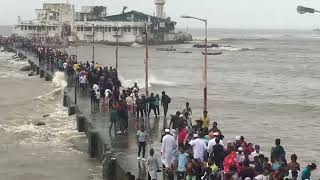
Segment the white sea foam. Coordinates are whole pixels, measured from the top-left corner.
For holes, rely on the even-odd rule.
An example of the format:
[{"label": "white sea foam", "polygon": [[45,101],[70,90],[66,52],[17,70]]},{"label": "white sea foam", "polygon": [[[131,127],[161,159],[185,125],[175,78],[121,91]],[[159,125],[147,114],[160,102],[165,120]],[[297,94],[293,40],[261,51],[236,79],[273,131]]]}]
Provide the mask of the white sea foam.
[{"label": "white sea foam", "polygon": [[[151,74],[149,78],[149,82],[148,87],[157,86],[176,86],[176,84],[177,83],[168,81],[164,80],[161,80],[156,77],[155,76]],[[133,83],[137,83],[139,87],[144,88],[145,86],[145,79],[125,79],[124,77],[120,76],[119,78],[124,88],[125,87],[131,87],[135,84]]]},{"label": "white sea foam", "polygon": [[[73,120],[74,117],[69,117],[66,110],[61,106],[59,101],[59,105],[57,102],[55,109],[53,106],[52,109],[52,113],[48,114],[48,116],[44,118],[40,116],[22,117],[26,120],[24,124],[21,124],[20,120],[18,120],[9,125],[4,125],[0,126],[0,130],[7,132],[11,134],[15,134],[20,143],[45,143],[56,144],[54,143],[60,144],[61,142],[65,142],[69,140],[74,137],[82,135],[77,133],[76,128],[75,122]],[[37,122],[43,122],[47,125],[40,126],[36,126]]]},{"label": "white sea foam", "polygon": [[134,43],[130,46],[133,47],[137,47],[135,48],[143,47],[143,45],[136,43]]},{"label": "white sea foam", "polygon": [[0,52],[0,58],[6,58],[6,59],[10,58],[10,59],[15,55],[17,55],[15,53],[7,52]]},{"label": "white sea foam", "polygon": [[54,100],[56,95],[63,93],[64,88],[67,86],[66,77],[65,79],[65,74],[62,72],[56,72],[52,80],[52,85],[55,89],[48,93],[44,95],[39,96],[37,97],[38,99],[47,100]]},{"label": "white sea foam", "polygon": [[[257,48],[249,47],[241,47],[225,46],[222,45],[218,47],[208,48],[211,49],[217,50],[228,51],[247,51],[254,50]],[[186,45],[182,45],[178,47],[181,48],[188,49],[191,48],[195,48],[193,47],[193,44],[188,44]],[[203,49],[201,48],[196,48],[194,49]]]},{"label": "white sea foam", "polygon": [[52,78],[53,87],[59,88],[63,88],[62,89],[66,87],[67,86],[66,77],[65,79],[65,74],[62,72],[56,72],[54,75],[53,80]]}]

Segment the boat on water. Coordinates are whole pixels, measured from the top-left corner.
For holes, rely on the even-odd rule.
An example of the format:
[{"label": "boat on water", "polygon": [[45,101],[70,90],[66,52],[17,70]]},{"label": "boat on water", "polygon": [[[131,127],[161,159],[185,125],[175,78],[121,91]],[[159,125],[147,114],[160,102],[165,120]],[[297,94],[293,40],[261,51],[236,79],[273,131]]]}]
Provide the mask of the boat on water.
[{"label": "boat on water", "polygon": [[[196,43],[198,44],[194,44],[193,47],[196,48],[205,48],[205,44],[201,43]],[[213,47],[218,48],[219,46],[219,45],[214,43],[210,44],[207,44],[207,48],[215,48]]]},{"label": "boat on water", "polygon": [[[222,51],[218,51],[220,52],[207,52],[207,55],[221,55],[222,53]],[[202,52],[203,55],[205,55],[205,52]]]},{"label": "boat on water", "polygon": [[168,48],[156,48],[157,51],[170,51],[168,52],[172,51],[176,51],[176,49],[172,47]]},{"label": "boat on water", "polygon": [[193,52],[189,51],[179,51],[181,52],[176,52],[174,53],[178,53],[189,54]]}]

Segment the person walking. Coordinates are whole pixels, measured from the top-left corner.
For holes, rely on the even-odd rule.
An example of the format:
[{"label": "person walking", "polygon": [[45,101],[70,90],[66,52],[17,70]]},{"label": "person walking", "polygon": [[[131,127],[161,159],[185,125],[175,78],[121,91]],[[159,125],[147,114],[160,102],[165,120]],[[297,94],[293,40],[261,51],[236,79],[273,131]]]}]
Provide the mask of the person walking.
[{"label": "person walking", "polygon": [[136,94],[136,99],[135,103],[136,109],[135,107],[136,111],[136,114],[138,122],[140,120],[139,117],[143,118],[143,109],[142,105],[143,107],[142,103],[142,99],[137,95]]},{"label": "person walking", "polygon": [[116,124],[119,118],[118,114],[119,106],[118,102],[116,101],[114,102],[113,103],[111,107],[110,120],[111,122],[109,130],[109,133],[111,133],[111,130],[114,124],[115,133],[116,131]]},{"label": "person walking", "polygon": [[164,114],[165,118],[167,115],[168,110],[168,106],[171,102],[171,98],[165,93],[165,91],[162,92],[161,105],[163,106]]},{"label": "person walking", "polygon": [[156,157],[154,157],[154,150],[152,147],[150,150],[150,155],[147,160],[146,164],[147,166],[148,176],[148,180],[157,180],[157,172],[161,171],[160,170],[158,161]]},{"label": "person walking", "polygon": [[150,118],[151,109],[152,110],[153,110],[156,117],[157,118],[158,118],[156,110],[156,104],[155,106],[156,100],[154,96],[154,93],[151,93],[151,95],[148,99],[149,106],[148,113],[148,118]]},{"label": "person walking", "polygon": [[141,129],[137,131],[137,137],[138,151],[138,155],[137,159],[140,160],[141,160],[140,155],[142,150],[142,160],[145,161],[146,161],[145,157],[145,153],[146,141],[148,142],[147,136],[146,135],[144,126],[143,125],[139,128]]},{"label": "person walking", "polygon": [[155,99],[156,100],[155,103],[156,112],[159,117],[160,115],[160,100],[161,102],[159,94],[156,94]]},{"label": "person walking", "polygon": [[121,102],[121,106],[119,111],[120,129],[120,133],[126,133],[128,129],[128,111],[126,102],[124,101],[125,102]]},{"label": "person walking", "polygon": [[165,129],[165,134],[162,139],[161,154],[161,160],[165,168],[171,168],[172,164],[173,164],[174,156],[173,152],[174,152],[176,144],[174,138],[170,133],[170,131],[169,129]]}]

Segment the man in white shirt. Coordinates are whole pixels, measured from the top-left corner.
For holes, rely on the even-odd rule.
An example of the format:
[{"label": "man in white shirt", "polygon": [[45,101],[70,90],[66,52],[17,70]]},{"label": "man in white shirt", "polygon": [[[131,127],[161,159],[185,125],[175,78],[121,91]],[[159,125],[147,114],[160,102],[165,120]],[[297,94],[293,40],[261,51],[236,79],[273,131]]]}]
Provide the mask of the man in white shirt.
[{"label": "man in white shirt", "polygon": [[260,154],[264,154],[260,151],[260,147],[257,143],[257,145],[255,145],[255,151],[252,152],[250,156],[250,161],[253,161],[255,156],[259,156]]},{"label": "man in white shirt", "polygon": [[93,85],[93,89],[96,93],[97,92],[99,88],[100,87],[96,84]]},{"label": "man in white shirt", "polygon": [[195,159],[200,159],[202,162],[204,159],[204,154],[207,148],[205,142],[202,140],[197,137],[199,137],[198,134],[194,134],[193,137],[193,138],[195,138],[188,143],[192,146],[193,150],[193,154]]},{"label": "man in white shirt", "polygon": [[175,146],[175,142],[174,137],[170,134],[170,130],[169,129],[165,129],[165,135],[162,139],[161,154],[161,160],[163,164],[166,168],[171,167],[171,166],[173,163],[174,159],[174,155],[173,153],[176,147]]},{"label": "man in white shirt", "polygon": [[106,89],[105,92],[105,101],[107,106],[109,107],[109,101],[112,94],[112,91],[110,89]]},{"label": "man in white shirt", "polygon": [[96,92],[96,96],[97,102],[100,102],[101,94],[99,88]]},{"label": "man in white shirt", "polygon": [[131,96],[127,96],[126,98],[127,108],[128,106],[128,111],[131,112],[133,111],[133,103],[134,105],[133,97]]},{"label": "man in white shirt", "polygon": [[66,70],[66,69],[68,65],[68,63],[66,62],[64,62],[63,65],[64,70]]},{"label": "man in white shirt", "polygon": [[79,78],[79,81],[81,89],[84,90],[85,86],[87,82],[86,77],[83,75],[82,74]]},{"label": "man in white shirt", "polygon": [[[215,140],[219,135],[219,133],[218,132],[214,132],[213,135],[213,139],[209,140],[208,145],[208,146],[207,150],[209,154],[212,152],[212,148],[215,144],[216,146],[216,141]],[[223,146],[224,146],[223,140],[220,139],[219,144]]]},{"label": "man in white shirt", "polygon": [[237,153],[236,151],[237,157],[237,159],[238,163],[242,163],[245,159],[244,153],[243,152],[243,148],[241,147],[239,147]]}]

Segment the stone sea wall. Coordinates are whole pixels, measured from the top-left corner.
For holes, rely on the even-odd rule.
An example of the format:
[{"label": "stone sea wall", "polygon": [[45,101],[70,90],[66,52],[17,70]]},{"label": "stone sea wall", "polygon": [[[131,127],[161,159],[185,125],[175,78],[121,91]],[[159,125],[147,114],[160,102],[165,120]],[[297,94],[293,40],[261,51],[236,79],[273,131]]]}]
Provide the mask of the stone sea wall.
[{"label": "stone sea wall", "polygon": [[[85,114],[83,109],[80,109],[75,102],[77,96],[72,93],[75,84],[73,79],[68,78],[67,85],[64,90],[63,101],[63,106],[68,108],[68,115],[70,116],[75,115],[75,119],[77,124],[77,128],[79,132],[84,132],[88,139],[88,154],[90,158],[95,158],[102,163],[103,168],[103,172],[102,172],[104,180],[119,180],[123,179],[126,171],[121,167],[121,163],[117,161],[117,159],[113,153],[111,149],[110,142],[107,142],[107,138],[105,138],[103,134],[96,130],[94,123],[94,120],[90,119],[90,114]],[[39,65],[38,59],[35,55],[31,55],[22,50],[7,47],[3,50],[15,53],[21,59],[28,59],[30,66],[23,69],[26,71],[30,70],[29,75],[36,76],[37,74],[41,78],[43,78],[47,81],[51,81],[54,75],[56,67],[47,68],[46,64]]]}]

